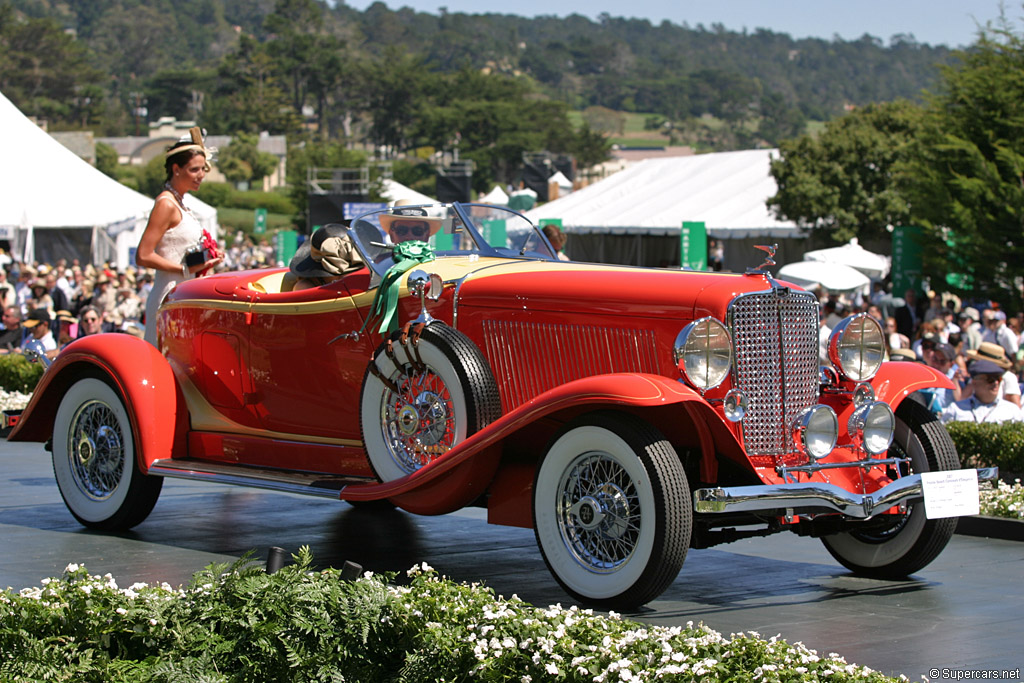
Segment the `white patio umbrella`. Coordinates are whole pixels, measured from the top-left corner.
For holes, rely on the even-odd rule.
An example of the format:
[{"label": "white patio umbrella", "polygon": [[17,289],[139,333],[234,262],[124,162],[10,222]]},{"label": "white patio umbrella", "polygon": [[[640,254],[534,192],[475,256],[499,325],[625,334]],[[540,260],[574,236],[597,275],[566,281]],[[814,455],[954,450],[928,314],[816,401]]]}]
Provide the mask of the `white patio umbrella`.
[{"label": "white patio umbrella", "polygon": [[871,280],[863,273],[853,268],[839,264],[810,261],[804,261],[784,265],[779,269],[777,278],[807,288],[819,285],[834,293],[847,292],[868,288]]},{"label": "white patio umbrella", "polygon": [[806,261],[811,261],[840,264],[851,267],[863,273],[873,280],[881,280],[889,273],[891,261],[889,257],[869,251],[859,245],[857,238],[852,238],[849,243],[838,247],[829,248],[807,252],[803,257]]}]

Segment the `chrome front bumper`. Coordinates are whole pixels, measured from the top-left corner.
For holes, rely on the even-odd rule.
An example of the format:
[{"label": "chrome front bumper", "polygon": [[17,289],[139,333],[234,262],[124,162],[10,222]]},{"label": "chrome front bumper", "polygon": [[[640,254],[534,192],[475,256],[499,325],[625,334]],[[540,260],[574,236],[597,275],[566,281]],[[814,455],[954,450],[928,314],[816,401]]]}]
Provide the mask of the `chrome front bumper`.
[{"label": "chrome front bumper", "polygon": [[[787,516],[811,513],[837,512],[851,518],[865,519],[896,506],[923,500],[923,493],[920,475],[915,474],[903,477],[869,494],[857,494],[828,483],[796,483],[700,489],[694,491],[694,510],[698,513],[760,512],[765,513],[777,511]],[[998,478],[998,467],[976,469],[979,481],[991,481]]]}]

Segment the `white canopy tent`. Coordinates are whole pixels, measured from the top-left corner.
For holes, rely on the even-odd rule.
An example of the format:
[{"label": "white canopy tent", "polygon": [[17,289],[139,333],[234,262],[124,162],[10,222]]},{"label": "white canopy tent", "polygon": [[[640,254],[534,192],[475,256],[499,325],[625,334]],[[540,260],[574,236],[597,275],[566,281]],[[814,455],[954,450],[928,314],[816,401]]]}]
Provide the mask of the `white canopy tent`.
[{"label": "white canopy tent", "polygon": [[[95,263],[115,262],[120,269],[128,264],[128,246],[122,247],[120,234],[128,233],[136,244],[153,205],[152,199],[123,185],[99,171],[58,142],[23,115],[4,95],[0,92],[0,126],[5,132],[6,155],[10,161],[0,166],[0,187],[4,188],[3,200],[0,204],[0,239],[10,240],[15,256],[24,261],[53,261],[62,256],[88,259]],[[215,237],[217,225],[215,209],[204,204],[200,218]]]},{"label": "white canopy tent", "polygon": [[[802,252],[802,231],[792,222],[779,220],[767,209],[766,200],[776,193],[777,186],[769,171],[770,162],[777,151],[765,149],[644,160],[624,170],[562,198],[533,209],[526,214],[534,223],[543,218],[561,218],[563,228],[570,236],[567,247],[570,256],[574,258],[655,265],[664,260],[678,259],[678,235],[684,221],[704,222],[710,238],[726,240],[726,266],[736,270],[762,262],[763,253],[751,248],[754,243],[781,242],[777,260],[784,260],[787,249]],[[608,253],[617,249],[631,251],[635,259],[622,258],[624,254]],[[589,248],[593,253],[577,254],[580,246]],[[648,239],[649,246],[641,244],[641,238]],[[576,236],[593,236],[585,241]],[[742,248],[733,242],[743,240]],[[619,236],[618,242],[608,239]]]},{"label": "white canopy tent", "polygon": [[391,204],[404,199],[408,200],[414,204],[432,204],[437,202],[437,200],[414,190],[392,179],[383,179],[383,187],[382,196]]},{"label": "white canopy tent", "polygon": [[484,204],[489,204],[501,206],[507,205],[509,200],[509,196],[499,185],[495,185],[495,187],[488,193],[479,197],[477,202]]},{"label": "white canopy tent", "polygon": [[848,243],[842,246],[811,251],[804,254],[804,259],[808,261],[815,261],[832,264],[838,264],[854,268],[875,281],[883,279],[888,275],[891,265],[890,257],[874,253],[860,246],[856,237]]},{"label": "white canopy tent", "polygon": [[778,279],[788,281],[805,288],[812,288],[819,285],[834,293],[838,293],[859,291],[863,294],[867,294],[870,283],[869,278],[858,270],[841,264],[816,261],[803,261],[785,265],[780,268],[777,275]]}]

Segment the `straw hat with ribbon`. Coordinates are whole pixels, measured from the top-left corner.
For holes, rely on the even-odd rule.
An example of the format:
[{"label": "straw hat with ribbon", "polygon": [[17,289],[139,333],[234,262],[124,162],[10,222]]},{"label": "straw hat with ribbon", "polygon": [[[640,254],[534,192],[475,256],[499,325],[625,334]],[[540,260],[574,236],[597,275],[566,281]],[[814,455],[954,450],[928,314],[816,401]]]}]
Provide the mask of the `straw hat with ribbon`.
[{"label": "straw hat with ribbon", "polygon": [[982,342],[977,349],[968,350],[965,355],[973,361],[977,361],[981,360],[993,362],[1004,370],[1009,370],[1012,366],[1012,362],[1007,356],[1005,350],[1001,345],[990,342]]}]

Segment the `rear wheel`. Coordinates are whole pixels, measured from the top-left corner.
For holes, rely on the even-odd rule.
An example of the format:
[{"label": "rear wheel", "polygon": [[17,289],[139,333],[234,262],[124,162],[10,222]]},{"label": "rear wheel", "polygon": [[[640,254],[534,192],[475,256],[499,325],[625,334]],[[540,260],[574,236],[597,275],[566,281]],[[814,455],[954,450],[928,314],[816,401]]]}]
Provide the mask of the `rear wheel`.
[{"label": "rear wheel", "polygon": [[567,426],[551,443],[537,471],[534,484],[533,517],[537,541],[549,570],[568,593],[583,601],[607,607],[626,608],[641,605],[657,597],[672,583],[683,565],[689,545],[692,523],[690,492],[684,469],[672,445],[650,425],[630,415],[604,412],[585,416]]},{"label": "rear wheel", "polygon": [[79,522],[90,528],[115,531],[130,529],[144,520],[153,509],[162,488],[163,478],[143,474],[139,468],[128,414],[118,394],[108,385],[99,379],[87,378],[75,382],[64,396],[57,411],[53,441],[53,467],[59,489],[68,509]]},{"label": "rear wheel", "polygon": [[[890,579],[903,578],[925,567],[939,555],[953,535],[958,518],[926,519],[923,501],[910,506],[906,514],[891,515],[891,524],[884,528],[861,532],[855,531],[828,536],[822,539],[826,548],[836,560],[855,573],[868,577]],[[896,430],[889,454],[910,458],[909,468],[903,468],[902,474],[959,469],[960,465],[955,446],[939,419],[919,403],[908,400],[902,403],[896,412]]]}]

